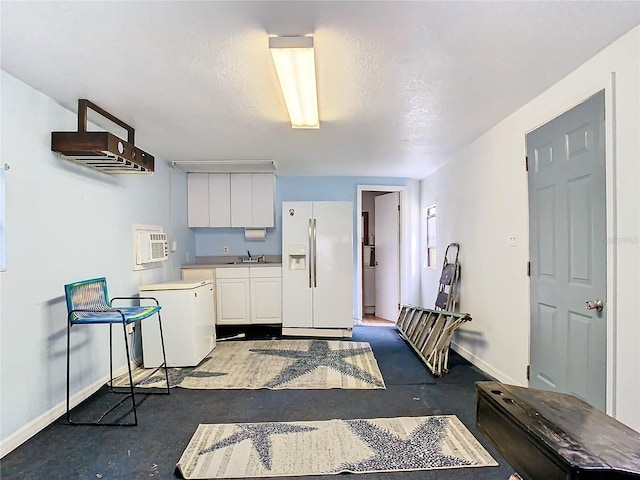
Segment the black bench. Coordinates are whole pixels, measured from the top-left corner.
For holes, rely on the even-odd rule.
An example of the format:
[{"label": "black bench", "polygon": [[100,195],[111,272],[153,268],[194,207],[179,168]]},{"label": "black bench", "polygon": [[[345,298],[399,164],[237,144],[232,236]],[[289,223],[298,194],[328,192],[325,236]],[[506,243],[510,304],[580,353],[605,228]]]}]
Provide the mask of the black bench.
[{"label": "black bench", "polygon": [[524,480],[619,480],[640,479],[640,437],[639,433],[574,396],[503,384],[498,382],[477,382],[477,427],[493,444],[500,453]]}]

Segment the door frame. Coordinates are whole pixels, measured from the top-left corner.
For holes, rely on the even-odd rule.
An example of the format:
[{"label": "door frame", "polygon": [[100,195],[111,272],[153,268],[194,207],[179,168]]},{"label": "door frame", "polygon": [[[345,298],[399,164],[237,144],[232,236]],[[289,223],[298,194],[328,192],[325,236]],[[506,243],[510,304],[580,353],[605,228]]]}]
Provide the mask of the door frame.
[{"label": "door frame", "polygon": [[[616,167],[616,102],[615,87],[616,81],[615,72],[611,72],[606,78],[596,79],[588,89],[578,91],[562,105],[557,105],[549,109],[545,119],[534,127],[526,131],[522,140],[526,139],[526,135],[541,126],[551,121],[580,104],[600,91],[604,91],[605,101],[605,162],[606,236],[607,241],[606,252],[606,284],[607,292],[606,296],[607,314],[606,339],[606,413],[615,417],[616,413],[616,400],[615,395],[617,384],[617,340],[616,335],[617,313],[617,245],[615,241],[617,237],[617,215],[616,200],[617,196],[616,187],[617,180]],[[526,140],[522,145],[526,157]],[[529,335],[529,359],[530,355],[531,339]],[[529,294],[529,312],[531,306]]]},{"label": "door frame", "polygon": [[356,270],[357,268],[355,295],[357,299],[355,311],[355,318],[359,320],[363,319],[363,308],[362,299],[363,291],[362,276],[361,274],[363,267],[362,249],[360,247],[360,240],[362,237],[362,224],[361,220],[362,214],[362,194],[367,191],[388,193],[395,192],[400,192],[400,205],[401,211],[399,229],[400,236],[399,243],[399,261],[398,265],[399,297],[400,304],[402,301],[402,272],[404,271],[403,260],[403,245],[405,238],[405,234],[402,222],[402,217],[403,207],[406,203],[406,196],[405,186],[397,185],[357,185],[356,206],[357,232],[355,240],[357,253],[356,254]]}]

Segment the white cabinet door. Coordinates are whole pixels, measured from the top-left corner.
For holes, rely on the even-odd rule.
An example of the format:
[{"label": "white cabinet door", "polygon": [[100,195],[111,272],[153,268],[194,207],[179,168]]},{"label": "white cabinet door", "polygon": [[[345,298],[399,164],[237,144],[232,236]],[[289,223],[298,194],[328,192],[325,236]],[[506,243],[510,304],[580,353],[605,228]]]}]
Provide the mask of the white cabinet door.
[{"label": "white cabinet door", "polygon": [[281,278],[251,278],[251,324],[267,324],[282,323],[282,286]]},{"label": "white cabinet door", "polygon": [[252,227],[274,227],[274,174],[252,174]]},{"label": "white cabinet door", "polygon": [[252,174],[231,174],[231,227],[253,227],[252,214],[252,207],[253,203],[252,190]]},{"label": "white cabinet door", "polygon": [[188,227],[209,227],[209,181],[208,174],[192,173],[187,174],[188,215]]},{"label": "white cabinet door", "polygon": [[229,325],[246,324],[250,323],[250,309],[249,278],[219,278],[216,280],[217,302],[217,324],[223,325],[225,324]]},{"label": "white cabinet door", "polygon": [[209,202],[209,227],[231,227],[230,202],[230,174],[209,174],[208,178]]}]

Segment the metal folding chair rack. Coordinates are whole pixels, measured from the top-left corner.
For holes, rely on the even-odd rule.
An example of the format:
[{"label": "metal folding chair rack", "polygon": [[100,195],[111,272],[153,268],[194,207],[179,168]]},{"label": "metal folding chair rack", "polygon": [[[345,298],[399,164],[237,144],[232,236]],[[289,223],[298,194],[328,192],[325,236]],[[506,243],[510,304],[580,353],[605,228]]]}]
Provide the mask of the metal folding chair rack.
[{"label": "metal folding chair rack", "polygon": [[[164,375],[166,382],[166,390],[156,391],[145,389],[144,394],[170,394],[170,389],[160,313],[161,307],[156,299],[152,297],[115,297],[108,301],[106,278],[102,277],[93,279],[80,281],[65,285],[65,293],[68,313],[67,332],[67,367],[66,390],[66,418],[68,423],[74,425],[133,426],[138,425],[137,407],[135,397],[135,386],[133,380],[127,330],[127,325],[138,322],[157,314],[160,331],[160,340],[162,345],[163,363],[148,374],[138,384],[156,373],[160,368],[164,368]],[[110,374],[109,387],[112,393],[125,394],[122,399],[103,413],[97,421],[85,422],[76,422],[71,419],[70,410],[70,352],[71,348],[70,339],[71,327],[77,325],[109,324],[109,340]],[[129,387],[113,387],[113,335],[112,328],[114,324],[121,324],[123,330],[129,381]],[[133,413],[133,422],[102,422],[104,418],[125,402],[130,397],[133,405],[126,415]],[[155,305],[113,307],[113,301],[128,300],[132,301],[147,300],[155,301]]]},{"label": "metal folding chair rack", "polygon": [[427,366],[433,375],[440,376],[448,372],[448,362],[450,345],[454,332],[460,325],[472,320],[470,314],[430,309],[414,306],[406,305],[401,308],[397,324],[400,334],[410,345]]}]

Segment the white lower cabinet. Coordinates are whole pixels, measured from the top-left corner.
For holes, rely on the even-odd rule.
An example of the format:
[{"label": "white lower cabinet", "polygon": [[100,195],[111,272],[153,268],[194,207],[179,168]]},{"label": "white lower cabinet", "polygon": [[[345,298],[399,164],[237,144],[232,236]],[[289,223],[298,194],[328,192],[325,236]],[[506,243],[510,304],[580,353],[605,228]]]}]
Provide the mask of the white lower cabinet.
[{"label": "white lower cabinet", "polygon": [[281,267],[231,267],[216,269],[217,315],[217,323],[221,325],[258,324],[275,324],[282,323]]},{"label": "white lower cabinet", "polygon": [[221,325],[229,324],[233,325],[250,323],[250,285],[248,268],[225,268],[223,269],[218,269],[216,282],[217,298],[217,323]]},{"label": "white lower cabinet", "polygon": [[250,268],[251,315],[251,324],[267,324],[282,323],[282,288],[281,269],[277,268],[278,277],[276,277],[273,267]]}]

